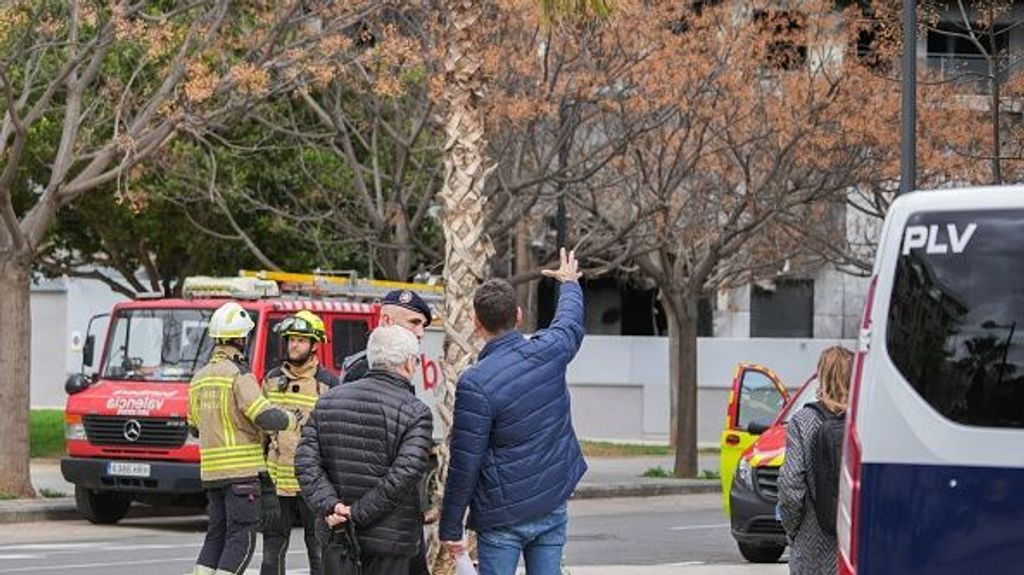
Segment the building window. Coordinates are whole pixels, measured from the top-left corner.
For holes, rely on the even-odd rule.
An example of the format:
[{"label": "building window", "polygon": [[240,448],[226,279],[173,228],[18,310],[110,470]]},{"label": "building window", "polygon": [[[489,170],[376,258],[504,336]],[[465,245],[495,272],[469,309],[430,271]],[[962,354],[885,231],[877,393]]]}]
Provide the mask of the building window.
[{"label": "building window", "polygon": [[[1009,45],[1009,28],[1004,25],[994,25],[990,28],[976,23],[969,24],[962,21],[941,21],[927,30],[927,66],[947,80],[955,80],[974,85],[980,91],[987,91],[989,74],[989,59],[995,59],[996,74],[999,80],[1005,80]],[[970,38],[973,30],[975,39]]]},{"label": "building window", "polygon": [[[668,327],[665,312],[658,298],[658,289],[646,289],[610,278],[584,279],[581,283],[585,294],[586,306],[586,331],[587,335],[668,336]],[[549,326],[554,316],[559,290],[558,283],[548,278],[538,282],[538,330]],[[714,302],[709,298],[702,298],[698,303],[697,331],[699,337],[713,337]]]},{"label": "building window", "polygon": [[814,289],[813,280],[791,279],[780,279],[770,283],[754,284],[751,289],[750,314],[750,337],[813,338],[814,301]]},{"label": "building window", "polygon": [[798,69],[806,64],[807,60],[808,50],[806,43],[806,18],[802,13],[795,11],[757,10],[753,14],[754,22],[758,24],[761,33],[767,36],[766,55],[768,65],[773,69],[790,71]]}]

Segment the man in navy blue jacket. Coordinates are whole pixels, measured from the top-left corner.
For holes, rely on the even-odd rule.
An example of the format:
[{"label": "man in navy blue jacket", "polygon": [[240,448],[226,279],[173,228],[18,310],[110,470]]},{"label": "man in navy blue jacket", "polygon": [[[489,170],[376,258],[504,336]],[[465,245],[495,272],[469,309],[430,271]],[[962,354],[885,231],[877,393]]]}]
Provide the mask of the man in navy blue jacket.
[{"label": "man in navy blue jacket", "polygon": [[566,537],[568,500],[587,467],[572,425],[566,368],[579,349],[584,335],[584,306],[576,257],[562,248],[560,269],[543,272],[561,282],[558,306],[550,327],[527,339],[517,329],[522,317],[511,285],[503,280],[488,280],[474,294],[475,322],[486,343],[476,364],[463,373],[457,387],[450,451],[451,457],[440,523],[440,539],[450,553],[462,550],[465,511],[469,507],[468,527],[477,531],[480,575],[514,575],[522,554],[529,575],[558,575]]}]

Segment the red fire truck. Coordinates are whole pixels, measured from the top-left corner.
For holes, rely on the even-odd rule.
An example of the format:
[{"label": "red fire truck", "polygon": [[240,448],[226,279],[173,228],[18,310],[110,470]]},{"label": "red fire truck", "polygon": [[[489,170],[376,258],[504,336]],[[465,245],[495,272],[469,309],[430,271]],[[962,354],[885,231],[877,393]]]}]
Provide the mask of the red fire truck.
[{"label": "red fire truck", "polygon": [[[75,486],[76,505],[81,515],[93,523],[115,523],[124,517],[133,501],[151,505],[200,505],[203,501],[197,441],[187,432],[188,385],[193,374],[205,364],[214,346],[205,329],[213,311],[230,298],[239,301],[257,322],[247,352],[253,372],[259,378],[281,362],[281,340],[272,333],[275,325],[289,314],[306,309],[321,315],[326,325],[328,342],[319,349],[320,364],[338,374],[344,358],[365,348],[368,334],[378,322],[380,297],[390,289],[408,288],[437,301],[441,290],[436,286],[360,280],[351,277],[243,271],[238,278],[187,278],[181,298],[140,298],[114,306],[96,371],[91,375],[77,374],[68,378],[65,414],[67,453],[60,464],[64,478]],[[417,378],[417,393],[431,405],[440,374],[439,366],[425,353],[422,376]],[[96,336],[87,333],[83,364],[92,368]],[[438,348],[439,334],[429,332],[424,347]]]}]

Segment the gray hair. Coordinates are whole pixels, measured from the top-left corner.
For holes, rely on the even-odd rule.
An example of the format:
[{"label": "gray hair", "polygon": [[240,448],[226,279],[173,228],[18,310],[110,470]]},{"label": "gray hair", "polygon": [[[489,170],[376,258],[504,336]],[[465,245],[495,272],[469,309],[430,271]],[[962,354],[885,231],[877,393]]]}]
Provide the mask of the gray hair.
[{"label": "gray hair", "polygon": [[410,357],[419,357],[420,352],[419,343],[415,335],[410,331],[397,325],[378,327],[370,334],[366,351],[368,363],[371,369],[384,370],[394,372],[404,365]]}]

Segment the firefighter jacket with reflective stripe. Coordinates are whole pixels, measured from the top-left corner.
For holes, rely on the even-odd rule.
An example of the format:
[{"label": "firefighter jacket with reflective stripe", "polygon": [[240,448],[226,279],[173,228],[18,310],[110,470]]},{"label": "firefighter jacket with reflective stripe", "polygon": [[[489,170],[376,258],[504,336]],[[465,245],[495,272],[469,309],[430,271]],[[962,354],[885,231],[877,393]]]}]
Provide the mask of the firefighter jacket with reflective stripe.
[{"label": "firefighter jacket with reflective stripe", "polygon": [[317,358],[313,356],[302,366],[294,366],[286,362],[279,368],[270,372],[264,381],[263,390],[265,396],[274,404],[296,414],[299,420],[299,427],[294,430],[283,431],[271,434],[267,454],[267,467],[276,487],[277,494],[284,496],[297,496],[301,490],[296,477],[294,461],[302,426],[315,406],[319,396],[327,390],[334,376],[319,366]]},{"label": "firefighter jacket with reflective stripe", "polygon": [[[209,363],[195,374],[190,384],[188,423],[199,431],[201,478],[203,482],[216,482],[225,480],[251,478],[266,470],[263,448],[263,433],[255,421],[268,410],[277,411],[263,395],[256,379],[245,366],[240,352],[230,346],[217,346]],[[285,414],[288,419],[288,428],[295,430],[297,423],[293,414]]]}]

